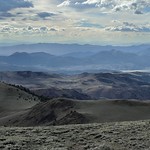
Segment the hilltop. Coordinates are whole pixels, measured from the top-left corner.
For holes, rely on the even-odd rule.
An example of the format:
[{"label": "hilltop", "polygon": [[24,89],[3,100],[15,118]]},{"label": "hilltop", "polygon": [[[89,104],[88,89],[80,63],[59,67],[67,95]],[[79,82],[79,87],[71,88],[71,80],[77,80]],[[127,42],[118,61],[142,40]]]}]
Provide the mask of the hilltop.
[{"label": "hilltop", "polygon": [[150,117],[150,102],[148,101],[144,102],[132,100],[108,100],[110,101],[102,100],[97,101],[87,100],[81,100],[83,101],[67,99],[63,98],[64,99],[58,98],[60,99],[55,99],[44,102],[41,102],[35,105],[29,109],[20,114],[16,113],[15,117],[13,116],[7,117],[10,119],[4,118],[0,118],[0,125],[15,126],[25,126],[56,125],[76,124],[95,123],[109,122],[122,121],[129,121],[140,120],[149,119]]}]

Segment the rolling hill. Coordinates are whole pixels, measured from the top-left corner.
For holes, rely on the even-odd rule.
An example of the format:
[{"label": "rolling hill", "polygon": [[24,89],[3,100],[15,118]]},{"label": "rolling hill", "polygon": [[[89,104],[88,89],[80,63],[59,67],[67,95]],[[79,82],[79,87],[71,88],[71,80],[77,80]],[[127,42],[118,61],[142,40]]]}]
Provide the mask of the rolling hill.
[{"label": "rolling hill", "polygon": [[[120,121],[125,121],[144,120],[150,118],[150,74],[148,73],[137,72],[123,73],[119,72],[107,73],[86,73],[75,75],[47,74],[49,73],[39,72],[24,71],[22,72],[0,72],[0,79],[4,82],[0,82],[0,126],[23,126],[56,125],[76,124],[95,123],[111,122]],[[43,98],[41,102],[37,96],[34,95],[42,96]]]},{"label": "rolling hill", "polygon": [[81,99],[79,100],[88,99],[130,99],[149,100],[150,98],[150,73],[135,72],[121,73],[123,72],[101,73],[84,73],[77,75],[72,75],[52,74],[40,72],[22,71],[24,72],[0,72],[0,80],[5,82],[7,83],[21,85],[27,88],[28,88],[34,93],[40,96],[43,96],[49,98],[57,98],[62,97],[74,99]]},{"label": "rolling hill", "polygon": [[108,122],[123,121],[144,120],[150,118],[150,103],[149,101],[145,102],[136,101],[132,100],[113,100],[107,101],[103,100],[97,101],[89,101],[83,100],[83,101],[67,99],[63,99],[59,98],[61,99],[56,99],[50,100],[46,102],[41,102],[31,108],[27,111],[23,111],[25,113],[17,114],[14,116],[4,117],[6,118],[0,118],[0,125],[17,126],[29,126],[50,125],[58,125],[75,124],[96,123]]},{"label": "rolling hill", "polygon": [[26,92],[27,91],[22,90],[19,88],[3,83],[0,82],[0,118],[8,119],[10,116],[14,116],[13,117],[18,114],[21,114],[25,112],[30,108],[39,102],[39,101],[38,97],[35,96]]}]

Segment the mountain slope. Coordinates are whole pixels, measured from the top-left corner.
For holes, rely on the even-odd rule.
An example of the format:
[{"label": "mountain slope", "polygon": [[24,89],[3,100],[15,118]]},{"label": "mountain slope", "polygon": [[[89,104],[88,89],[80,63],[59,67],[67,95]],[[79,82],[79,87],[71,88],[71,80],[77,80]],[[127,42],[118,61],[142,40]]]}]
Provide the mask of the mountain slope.
[{"label": "mountain slope", "polygon": [[15,115],[15,114],[23,112],[27,110],[39,102],[39,99],[37,97],[30,94],[19,88],[9,85],[8,85],[4,83],[0,83],[0,117],[6,117],[6,118],[10,115]]}]

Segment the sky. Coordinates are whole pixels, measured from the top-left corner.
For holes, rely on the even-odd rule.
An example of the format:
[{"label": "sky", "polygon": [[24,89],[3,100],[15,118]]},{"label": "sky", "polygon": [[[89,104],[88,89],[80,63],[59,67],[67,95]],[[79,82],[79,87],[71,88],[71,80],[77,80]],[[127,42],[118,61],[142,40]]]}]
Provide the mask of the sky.
[{"label": "sky", "polygon": [[38,43],[73,43],[86,44],[109,45],[130,45],[137,44],[150,43],[150,0],[0,0],[0,45],[7,44]]}]

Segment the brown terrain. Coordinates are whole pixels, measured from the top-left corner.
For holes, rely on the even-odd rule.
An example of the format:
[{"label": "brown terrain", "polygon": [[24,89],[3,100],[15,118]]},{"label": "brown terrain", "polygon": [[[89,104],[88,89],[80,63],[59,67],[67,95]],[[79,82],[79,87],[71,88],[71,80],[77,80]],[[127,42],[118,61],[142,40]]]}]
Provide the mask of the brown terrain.
[{"label": "brown terrain", "polygon": [[76,100],[64,98],[60,98],[48,100],[40,102],[41,101],[37,97],[22,90],[16,87],[2,83],[1,84],[1,99],[0,97],[1,104],[0,121],[0,125],[7,126],[27,126],[50,125],[56,125],[73,124],[96,123],[109,122],[122,121],[141,120],[150,118],[150,101],[124,100]]},{"label": "brown terrain", "polygon": [[40,96],[43,96],[47,98],[57,98],[61,97],[75,99],[83,100],[90,99],[128,99],[149,100],[150,98],[150,73],[135,72],[125,73],[118,72],[108,73],[84,73],[77,75],[67,75],[55,74],[51,74],[40,72],[21,71],[23,72],[1,72],[0,75],[1,81],[8,83],[20,85],[30,89],[32,92]]},{"label": "brown terrain", "polygon": [[41,73],[25,72],[6,72],[1,75],[1,80],[6,82],[0,82],[0,149],[23,150],[41,150],[45,149],[50,150],[117,150],[124,150],[128,149],[135,150],[146,150],[150,149],[150,127],[149,129],[150,120],[149,81],[149,74],[134,73],[126,74],[123,73],[91,74],[86,73],[78,75],[73,75],[71,76]]}]

